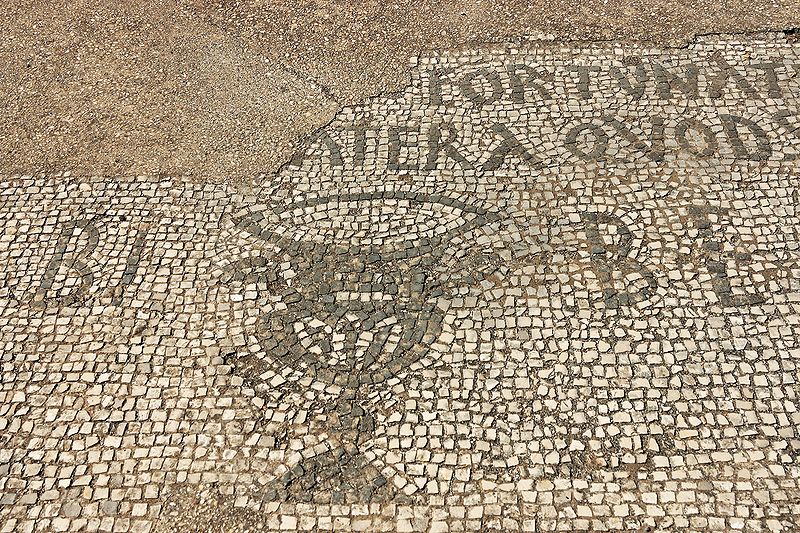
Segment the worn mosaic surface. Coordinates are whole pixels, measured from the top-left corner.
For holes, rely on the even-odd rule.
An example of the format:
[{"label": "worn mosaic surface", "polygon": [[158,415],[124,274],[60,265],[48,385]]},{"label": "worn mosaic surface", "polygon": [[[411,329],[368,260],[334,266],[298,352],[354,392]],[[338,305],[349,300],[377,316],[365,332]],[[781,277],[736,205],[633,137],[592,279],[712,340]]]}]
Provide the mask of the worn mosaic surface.
[{"label": "worn mosaic surface", "polygon": [[160,177],[6,176],[0,185],[0,376],[0,531],[176,531],[204,518],[182,498],[189,493],[217,503],[211,518],[255,531],[800,531],[800,385],[800,195],[800,47],[779,35],[702,38],[686,49],[544,43],[421,57],[408,90],[343,111],[273,178],[248,191]]}]

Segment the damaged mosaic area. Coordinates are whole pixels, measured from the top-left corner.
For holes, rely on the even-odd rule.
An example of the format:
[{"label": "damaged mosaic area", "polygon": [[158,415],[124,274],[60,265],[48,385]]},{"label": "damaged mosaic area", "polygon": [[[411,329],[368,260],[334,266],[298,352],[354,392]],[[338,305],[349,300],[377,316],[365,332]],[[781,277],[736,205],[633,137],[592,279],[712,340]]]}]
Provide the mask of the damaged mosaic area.
[{"label": "damaged mosaic area", "polygon": [[798,175],[800,48],[781,35],[703,38],[683,50],[608,44],[566,46],[548,42],[419,57],[412,85],[403,93],[342,110],[275,176],[248,190],[158,177],[7,176],[0,186],[0,377],[0,531],[190,531],[194,530],[309,531],[796,531],[800,526],[800,412],[800,262]]}]

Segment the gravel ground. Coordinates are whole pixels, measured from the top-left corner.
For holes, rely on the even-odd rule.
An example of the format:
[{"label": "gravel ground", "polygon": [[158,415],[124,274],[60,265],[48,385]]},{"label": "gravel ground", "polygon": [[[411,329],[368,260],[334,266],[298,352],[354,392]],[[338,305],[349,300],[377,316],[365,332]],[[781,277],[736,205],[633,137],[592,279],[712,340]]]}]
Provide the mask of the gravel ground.
[{"label": "gravel ground", "polygon": [[0,13],[0,93],[5,111],[0,118],[0,170],[8,174],[70,170],[76,175],[180,174],[217,182],[246,180],[262,173],[271,174],[293,153],[301,139],[330,120],[340,107],[359,103],[370,96],[397,91],[409,84],[409,58],[423,50],[453,48],[546,34],[565,39],[607,39],[644,40],[679,45],[697,34],[791,28],[800,25],[800,3],[748,1],[573,1],[363,2],[189,1],[161,2],[89,0],[63,1],[15,1]]}]

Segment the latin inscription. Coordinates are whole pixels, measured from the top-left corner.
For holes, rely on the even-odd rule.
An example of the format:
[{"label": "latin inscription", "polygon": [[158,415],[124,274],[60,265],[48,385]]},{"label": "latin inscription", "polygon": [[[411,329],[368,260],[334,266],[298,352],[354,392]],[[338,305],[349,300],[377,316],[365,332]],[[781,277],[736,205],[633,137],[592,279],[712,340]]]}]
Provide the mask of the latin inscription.
[{"label": "latin inscription", "polygon": [[[717,53],[710,53],[704,63],[681,61],[679,66],[638,57],[627,57],[613,65],[562,65],[557,69],[534,63],[512,63],[492,68],[479,67],[466,74],[455,68],[431,68],[419,80],[418,92],[424,104],[442,118],[425,127],[413,119],[398,127],[364,122],[318,131],[290,163],[301,168],[305,162],[329,162],[332,168],[371,168],[390,171],[431,171],[448,168],[451,162],[461,169],[499,170],[511,165],[534,168],[538,165],[590,162],[668,161],[684,155],[697,159],[731,157],[740,161],[795,160],[795,151],[782,148],[798,146],[798,117],[787,103],[800,89],[798,64],[779,61],[731,64]],[[627,106],[624,102],[652,102],[653,109],[663,109],[659,114],[616,114],[610,109]],[[753,103],[747,115],[728,112],[723,100],[730,97]],[[485,110],[490,118],[483,119],[479,113],[465,122],[446,119],[455,109]],[[491,109],[498,107],[522,111],[502,122],[492,117]],[[546,135],[538,121],[535,127],[529,126],[531,112],[554,130]],[[775,102],[775,110],[764,114],[758,102]],[[586,121],[578,117],[587,113],[597,117]],[[466,149],[477,145],[485,148],[479,152]],[[511,163],[505,156],[518,156]]]}]

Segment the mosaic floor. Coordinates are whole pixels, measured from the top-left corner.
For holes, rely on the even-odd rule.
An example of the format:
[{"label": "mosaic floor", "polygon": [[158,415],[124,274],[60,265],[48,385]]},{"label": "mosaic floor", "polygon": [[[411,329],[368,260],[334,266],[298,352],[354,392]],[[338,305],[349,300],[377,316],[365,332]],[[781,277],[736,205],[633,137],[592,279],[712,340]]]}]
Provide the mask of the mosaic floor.
[{"label": "mosaic floor", "polygon": [[0,396],[0,532],[52,531],[458,531],[800,532],[800,158],[800,47],[781,34],[703,38],[683,50],[609,44],[567,46],[549,42],[419,57],[408,90],[342,110],[276,176],[247,189],[160,177],[5,176],[0,184]]}]

